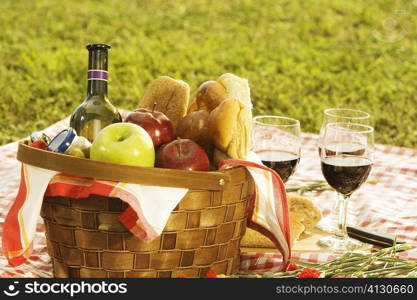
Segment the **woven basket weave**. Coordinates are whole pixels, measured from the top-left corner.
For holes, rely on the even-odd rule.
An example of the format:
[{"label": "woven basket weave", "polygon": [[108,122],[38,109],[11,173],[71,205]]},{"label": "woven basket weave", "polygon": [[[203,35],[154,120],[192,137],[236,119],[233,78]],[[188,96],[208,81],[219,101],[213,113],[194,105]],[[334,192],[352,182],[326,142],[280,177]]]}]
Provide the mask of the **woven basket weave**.
[{"label": "woven basket weave", "polygon": [[[145,179],[149,185],[149,173],[154,173],[154,185],[171,186],[189,188],[189,191],[172,213],[161,236],[149,243],[144,243],[130,233],[118,220],[118,215],[127,208],[127,204],[119,199],[93,195],[88,198],[78,199],[63,197],[45,197],[41,213],[45,222],[48,252],[52,259],[55,277],[180,277],[205,277],[209,269],[225,274],[234,274],[239,268],[240,241],[245,231],[248,201],[254,190],[254,183],[248,172],[242,166],[221,172],[193,172],[161,169],[139,168],[102,163],[43,151],[20,144],[18,155],[20,161],[39,167],[88,177],[90,173],[100,174],[99,179],[115,180],[119,172],[135,169],[136,173],[144,176],[132,178],[131,182],[139,183]],[[109,172],[109,168],[117,168],[117,172]]]}]

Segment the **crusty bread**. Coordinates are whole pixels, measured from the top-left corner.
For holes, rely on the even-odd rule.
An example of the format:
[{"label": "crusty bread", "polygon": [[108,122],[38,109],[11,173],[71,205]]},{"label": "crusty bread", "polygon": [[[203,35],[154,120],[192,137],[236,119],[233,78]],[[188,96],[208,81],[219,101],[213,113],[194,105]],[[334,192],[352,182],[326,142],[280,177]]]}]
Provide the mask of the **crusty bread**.
[{"label": "crusty bread", "polygon": [[301,221],[305,227],[305,230],[308,231],[314,228],[319,221],[321,220],[322,216],[321,210],[309,199],[305,197],[301,196],[297,194],[288,194],[287,197],[290,213],[296,213],[304,216]]},{"label": "crusty bread", "polygon": [[206,110],[210,112],[216,108],[222,101],[228,98],[234,98],[240,101],[250,109],[252,108],[249,85],[247,80],[230,73],[225,73],[218,78],[217,81],[211,80],[205,82],[200,85],[197,91],[196,101],[191,108],[190,112],[197,110]]},{"label": "crusty bread", "polygon": [[194,98],[194,100],[189,106],[187,112],[187,114],[191,114],[190,113],[200,110],[198,108],[197,102]]},{"label": "crusty bread", "polygon": [[[276,248],[272,241],[260,233],[254,230],[247,228],[245,233],[241,241],[241,246],[249,248]],[[292,214],[290,212],[290,221],[291,243],[292,246],[299,238],[303,232],[305,228],[301,221],[303,216],[296,213]]]},{"label": "crusty bread", "polygon": [[251,144],[252,132],[252,115],[251,110],[246,107],[242,102],[234,98],[230,98],[225,100],[216,108],[210,113],[209,124],[209,131],[214,145],[220,150],[227,154],[229,157],[237,159],[246,159]]},{"label": "crusty bread", "polygon": [[145,108],[152,109],[156,102],[156,110],[163,113],[171,120],[175,132],[178,122],[186,115],[190,94],[190,89],[188,84],[181,80],[176,80],[168,76],[162,76],[151,82],[139,104],[139,108]]},{"label": "crusty bread", "polygon": [[250,90],[248,80],[237,76],[233,74],[229,73],[225,73],[216,80],[223,85],[226,90],[227,94],[227,98],[234,98],[240,100],[248,109],[252,109],[252,104],[250,94]]},{"label": "crusty bread", "polygon": [[177,132],[177,136],[184,139],[191,139],[197,143],[205,149],[207,153],[211,153],[213,146],[211,138],[209,134],[209,112],[205,110],[200,110],[188,114],[178,123]]},{"label": "crusty bread", "polygon": [[225,87],[220,83],[216,81],[210,80],[212,81],[207,81],[201,84],[197,91],[196,102],[199,110],[206,110],[210,112],[214,109],[224,100],[228,97]]},{"label": "crusty bread", "polygon": [[289,216],[290,220],[291,243],[292,247],[296,241],[300,238],[301,234],[305,231],[305,227],[303,223],[302,224],[304,217],[302,214],[294,213],[290,212]]},{"label": "crusty bread", "polygon": [[246,230],[244,236],[242,237],[241,244],[242,247],[253,248],[275,248],[275,246],[271,240],[260,233],[250,228],[246,228]]},{"label": "crusty bread", "polygon": [[[302,234],[308,230],[311,230],[318,222],[321,218],[321,211],[310,199],[294,194],[288,194],[287,198],[289,206],[289,213],[291,237],[291,246],[299,239]],[[261,248],[275,248],[274,244],[269,239],[257,232],[248,228],[242,239],[241,244],[243,247],[254,248],[260,247]]]}]

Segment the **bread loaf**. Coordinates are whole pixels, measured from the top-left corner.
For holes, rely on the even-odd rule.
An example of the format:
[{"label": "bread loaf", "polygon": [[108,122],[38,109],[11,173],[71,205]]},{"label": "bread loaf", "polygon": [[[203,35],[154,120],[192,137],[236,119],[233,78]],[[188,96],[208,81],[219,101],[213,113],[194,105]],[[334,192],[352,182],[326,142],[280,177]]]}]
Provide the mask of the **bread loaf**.
[{"label": "bread loaf", "polygon": [[188,108],[188,113],[198,110],[206,110],[210,112],[216,108],[223,101],[228,98],[238,99],[240,101],[250,109],[252,109],[252,105],[250,97],[250,88],[247,80],[230,73],[225,73],[218,78],[217,81],[210,80],[203,83],[198,88],[195,102]]},{"label": "bread loaf", "polygon": [[247,157],[251,143],[252,133],[252,115],[251,110],[246,107],[242,102],[234,98],[230,98],[225,100],[216,108],[210,113],[209,124],[209,132],[215,147],[227,154],[229,157],[237,159],[244,159]]},{"label": "bread loaf", "polygon": [[303,216],[301,221],[305,227],[305,230],[308,231],[314,228],[319,221],[321,220],[322,216],[321,210],[309,199],[305,197],[301,196],[297,194],[288,194],[287,196],[289,207],[290,213],[296,213]]},{"label": "bread loaf", "polygon": [[177,136],[184,139],[191,139],[197,143],[205,149],[208,154],[212,152],[213,144],[209,132],[209,118],[210,114],[205,110],[200,110],[188,114],[178,123],[177,132]]},{"label": "bread loaf", "polygon": [[188,108],[187,113],[187,114],[191,114],[190,113],[200,110],[198,108],[197,102],[195,99],[190,105]]},{"label": "bread loaf", "polygon": [[229,73],[225,73],[218,78],[217,82],[223,85],[226,90],[228,98],[232,98],[237,99],[243,103],[248,109],[252,109],[252,104],[250,94],[250,90],[248,80],[237,76],[233,74]]},{"label": "bread loaf", "polygon": [[275,248],[275,246],[271,240],[260,233],[250,228],[246,228],[245,234],[242,238],[241,243],[241,247],[254,248]]},{"label": "bread loaf", "polygon": [[175,132],[179,121],[186,115],[188,106],[190,91],[189,85],[185,82],[181,80],[176,80],[168,76],[161,76],[152,82],[147,89],[143,97],[139,103],[139,107],[142,108],[152,109],[156,102],[156,110],[165,114],[171,121]]},{"label": "bread loaf", "polygon": [[200,85],[197,92],[196,101],[197,106],[199,110],[206,110],[210,112],[216,108],[220,103],[228,97],[225,87],[221,83],[210,80],[212,81],[207,81]]}]

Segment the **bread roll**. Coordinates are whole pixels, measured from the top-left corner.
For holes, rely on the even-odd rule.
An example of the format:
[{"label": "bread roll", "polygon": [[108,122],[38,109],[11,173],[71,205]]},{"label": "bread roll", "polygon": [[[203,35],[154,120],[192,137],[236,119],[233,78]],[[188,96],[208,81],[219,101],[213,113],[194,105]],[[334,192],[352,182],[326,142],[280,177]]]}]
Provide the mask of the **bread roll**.
[{"label": "bread roll", "polygon": [[187,114],[191,114],[190,113],[200,110],[198,108],[197,102],[195,99],[190,105],[188,108],[187,113]]},{"label": "bread roll", "polygon": [[214,145],[220,150],[226,153],[229,157],[237,159],[244,159],[247,157],[251,143],[252,133],[252,115],[251,110],[246,107],[242,102],[234,98],[230,98],[225,100],[216,108],[210,113],[209,124],[209,132]]},{"label": "bread roll", "polygon": [[252,109],[252,104],[250,94],[250,90],[249,85],[247,79],[241,78],[233,74],[229,73],[225,73],[218,78],[216,81],[223,85],[226,90],[228,98],[234,98],[240,100],[243,104],[247,106],[248,109]]},{"label": "bread roll", "polygon": [[196,99],[196,103],[199,110],[206,110],[210,112],[216,108],[220,103],[228,97],[225,87],[221,83],[214,81],[205,81],[198,89]]},{"label": "bread roll", "polygon": [[191,113],[186,116],[178,123],[177,132],[177,136],[184,139],[191,139],[197,143],[205,149],[208,154],[212,151],[213,145],[210,137],[209,130],[209,119],[210,113],[204,110],[200,110]]},{"label": "bread roll", "polygon": [[185,82],[181,80],[176,80],[168,76],[161,76],[152,82],[147,89],[142,99],[139,104],[139,108],[145,108],[152,109],[156,102],[156,110],[165,114],[171,121],[173,126],[175,132],[179,121],[186,115],[188,106],[190,91],[189,85]]}]

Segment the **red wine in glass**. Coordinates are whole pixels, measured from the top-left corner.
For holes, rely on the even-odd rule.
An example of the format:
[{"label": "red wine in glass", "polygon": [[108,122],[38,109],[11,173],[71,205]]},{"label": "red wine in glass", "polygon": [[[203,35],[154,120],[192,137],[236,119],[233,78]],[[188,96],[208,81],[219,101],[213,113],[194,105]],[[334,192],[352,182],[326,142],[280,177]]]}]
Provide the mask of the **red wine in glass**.
[{"label": "red wine in glass", "polygon": [[371,170],[372,164],[371,160],[362,157],[347,155],[343,155],[339,156],[332,156],[324,158],[321,163],[322,172],[328,184],[341,194],[345,195],[349,195],[363,184],[366,180]]},{"label": "red wine in glass", "polygon": [[295,171],[301,157],[297,154],[285,151],[273,150],[264,150],[262,151],[258,151],[257,153],[263,164],[268,167],[276,171],[280,176],[285,183],[289,178]]}]

